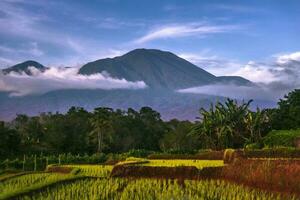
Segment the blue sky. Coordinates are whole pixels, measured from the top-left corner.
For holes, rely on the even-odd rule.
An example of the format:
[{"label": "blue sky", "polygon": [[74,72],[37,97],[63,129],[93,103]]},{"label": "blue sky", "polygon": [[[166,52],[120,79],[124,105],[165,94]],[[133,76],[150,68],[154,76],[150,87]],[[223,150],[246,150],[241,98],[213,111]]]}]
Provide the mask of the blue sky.
[{"label": "blue sky", "polygon": [[[280,56],[290,56],[300,51],[300,26],[299,22],[300,16],[300,0],[287,0],[215,1],[211,0],[195,1],[187,0],[183,1],[141,0],[93,0],[85,1],[67,0],[63,1],[59,0],[0,0],[0,66],[5,67],[30,59],[36,60],[45,65],[60,66],[79,66],[87,62],[106,57],[114,57],[136,48],[153,48],[171,51],[193,62],[199,66],[217,75],[244,75],[251,80],[251,70],[248,74],[244,71],[246,65],[253,67],[255,62],[255,69],[265,70],[265,63],[277,62]],[[252,80],[260,79],[259,75]]]}]

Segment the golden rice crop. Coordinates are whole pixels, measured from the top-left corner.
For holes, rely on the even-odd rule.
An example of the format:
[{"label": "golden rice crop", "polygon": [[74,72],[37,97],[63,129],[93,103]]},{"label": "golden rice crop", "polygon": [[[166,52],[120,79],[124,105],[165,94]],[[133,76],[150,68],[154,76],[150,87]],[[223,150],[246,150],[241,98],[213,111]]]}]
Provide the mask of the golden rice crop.
[{"label": "golden rice crop", "polygon": [[196,181],[188,180],[184,181],[184,187],[176,181],[168,180],[142,179],[135,180],[123,179],[89,179],[87,180],[78,180],[68,184],[60,184],[53,188],[49,188],[43,191],[34,194],[30,196],[24,196],[20,199],[31,199],[35,200],[44,199],[54,200],[89,199],[93,199],[110,200],[114,199],[127,200],[129,199],[134,200],[175,200],[179,199],[194,200],[230,200],[237,199],[250,200],[254,199],[261,200],[280,200],[285,198],[277,194],[273,194],[259,190],[252,189],[223,181],[217,180],[208,180]]},{"label": "golden rice crop", "polygon": [[1,182],[0,185],[0,194],[9,193],[13,192],[19,189],[25,188],[34,184],[38,184],[44,182],[59,180],[63,179],[68,176],[71,176],[69,175],[65,175],[53,173],[35,173],[31,174],[27,174],[11,178]]},{"label": "golden rice crop", "polygon": [[155,166],[169,167],[188,166],[194,166],[198,168],[199,169],[201,169],[205,167],[215,167],[224,166],[224,164],[223,160],[169,160],[151,159],[150,162],[142,164],[142,165],[147,166],[152,166],[157,167]]},{"label": "golden rice crop", "polygon": [[79,175],[89,176],[96,177],[107,177],[109,176],[111,171],[112,171],[113,166],[109,165],[62,165],[62,167],[70,167],[75,169],[79,169]]}]

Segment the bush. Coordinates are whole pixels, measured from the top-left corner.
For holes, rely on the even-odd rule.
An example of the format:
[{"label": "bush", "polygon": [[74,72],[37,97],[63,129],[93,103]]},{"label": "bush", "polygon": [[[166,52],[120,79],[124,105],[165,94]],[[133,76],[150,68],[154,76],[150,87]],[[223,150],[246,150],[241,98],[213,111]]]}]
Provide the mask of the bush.
[{"label": "bush", "polygon": [[280,146],[289,147],[295,147],[295,142],[296,138],[300,137],[300,129],[296,129],[298,130],[276,130],[272,131],[269,133],[263,138],[263,142],[265,146],[270,147],[276,147]]}]

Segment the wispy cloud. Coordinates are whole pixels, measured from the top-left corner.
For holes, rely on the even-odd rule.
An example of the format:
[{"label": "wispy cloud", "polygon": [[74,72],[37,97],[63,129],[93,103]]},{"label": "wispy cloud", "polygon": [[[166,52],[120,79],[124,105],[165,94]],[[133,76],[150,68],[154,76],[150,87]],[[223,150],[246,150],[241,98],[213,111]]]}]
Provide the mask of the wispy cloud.
[{"label": "wispy cloud", "polygon": [[178,56],[189,61],[198,66],[217,76],[231,75],[243,66],[242,64],[235,60],[231,59],[224,58],[220,56],[213,53],[212,50],[208,49],[204,49],[204,50],[197,52],[186,52],[178,53]]},{"label": "wispy cloud", "polygon": [[234,12],[239,12],[246,13],[253,12],[251,13],[264,12],[266,11],[262,9],[262,8],[250,6],[248,5],[249,6],[234,4],[213,4],[206,6],[210,9],[217,10],[219,10]]},{"label": "wispy cloud", "polygon": [[221,33],[232,31],[237,29],[241,27],[234,25],[211,25],[199,23],[189,23],[187,24],[167,25],[161,26],[150,31],[145,35],[139,38],[134,41],[135,43],[140,44],[154,40],[160,39],[173,38],[183,37],[190,36],[204,36],[212,34]]},{"label": "wispy cloud", "polygon": [[24,73],[21,74],[12,72],[7,75],[3,75],[0,71],[0,91],[5,91],[9,92],[11,96],[22,96],[30,94],[40,94],[55,90],[66,89],[103,89],[107,90],[116,89],[142,89],[148,86],[142,81],[137,81],[133,82],[123,79],[119,79],[113,78],[106,72],[99,73],[91,75],[84,75],[78,74],[78,69],[74,68],[58,68],[52,67],[44,72],[40,72],[35,68],[31,68],[31,72],[33,73],[33,76],[30,76]]}]

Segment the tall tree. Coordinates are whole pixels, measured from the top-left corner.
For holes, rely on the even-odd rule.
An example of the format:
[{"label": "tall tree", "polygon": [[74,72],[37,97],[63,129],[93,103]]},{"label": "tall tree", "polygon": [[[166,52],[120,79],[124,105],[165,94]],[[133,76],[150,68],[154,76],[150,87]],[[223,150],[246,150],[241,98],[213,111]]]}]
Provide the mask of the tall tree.
[{"label": "tall tree", "polygon": [[112,127],[112,121],[113,109],[109,108],[101,107],[95,109],[93,115],[91,119],[92,130],[90,136],[95,139],[96,139],[97,143],[97,151],[98,153],[102,152],[103,149],[105,144],[103,142],[105,138],[105,137],[111,139]]}]

